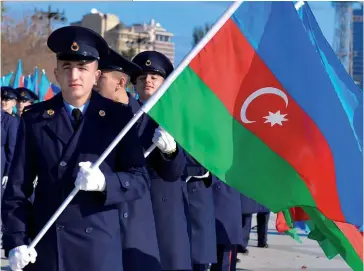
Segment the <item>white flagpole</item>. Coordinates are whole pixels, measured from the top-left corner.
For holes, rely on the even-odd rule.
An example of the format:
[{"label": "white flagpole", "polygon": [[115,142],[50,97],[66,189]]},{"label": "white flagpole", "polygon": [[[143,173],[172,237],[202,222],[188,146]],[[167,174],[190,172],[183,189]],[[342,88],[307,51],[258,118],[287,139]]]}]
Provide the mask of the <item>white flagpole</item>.
[{"label": "white flagpole", "polygon": [[149,156],[149,155],[156,147],[155,143],[154,145],[153,143],[146,151],[144,154],[145,158],[148,156]]},{"label": "white flagpole", "polygon": [[[232,4],[219,19],[202,39],[190,52],[183,60],[180,64],[166,79],[160,87],[137,112],[129,122],[112,142],[104,152],[92,166],[92,168],[99,167],[101,164],[116,146],[126,134],[144,113],[148,113],[150,110],[158,101],[178,76],[189,64],[192,60],[204,47],[210,40],[220,29],[238,8],[243,1],[237,1]],[[69,204],[79,191],[79,187],[75,187],[60,206],[33,240],[28,247],[29,249],[34,248],[64,210]]]},{"label": "white flagpole", "polygon": [[296,10],[298,10],[306,3],[303,1],[299,1],[294,4],[296,5],[294,5]]},{"label": "white flagpole", "polygon": [[232,4],[218,20],[201,40],[189,53],[183,60],[175,70],[170,74],[159,88],[149,99],[147,103],[145,103],[141,109],[147,114],[151,108],[155,105],[174,81],[180,74],[190,63],[193,59],[206,45],[211,39],[220,29],[227,21],[239,7],[244,1],[237,1]]},{"label": "white flagpole", "polygon": [[[59,216],[64,210],[80,190],[79,187],[75,187],[61,205],[48,221],[46,224],[33,240],[31,243],[28,247],[30,250],[30,248],[34,248],[40,240],[54,223]],[[152,144],[144,154],[145,159],[154,149],[155,149],[156,145]],[[127,127],[129,125],[127,125],[118,136],[116,139],[118,138]],[[100,160],[101,156],[93,165],[93,168]],[[36,183],[38,179],[38,175],[35,180]],[[130,128],[125,132],[124,136],[125,135]],[[102,154],[105,154],[106,150],[105,152]],[[107,156],[106,154],[105,159]],[[114,143],[115,139],[113,142]]]}]

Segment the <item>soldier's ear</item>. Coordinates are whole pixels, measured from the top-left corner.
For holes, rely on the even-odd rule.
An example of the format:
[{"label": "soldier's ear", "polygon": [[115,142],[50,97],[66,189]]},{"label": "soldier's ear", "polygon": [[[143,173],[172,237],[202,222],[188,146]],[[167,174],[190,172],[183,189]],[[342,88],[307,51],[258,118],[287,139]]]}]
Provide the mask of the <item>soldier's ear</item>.
[{"label": "soldier's ear", "polygon": [[54,70],[54,74],[58,83],[60,83],[58,77],[58,70],[56,67]]},{"label": "soldier's ear", "polygon": [[102,72],[100,71],[102,70],[96,70],[95,74],[95,78],[94,85],[98,85],[97,84]]},{"label": "soldier's ear", "polygon": [[119,84],[121,88],[126,88],[127,85],[127,81],[125,77],[123,76],[121,76],[119,80],[119,83],[117,84]]}]

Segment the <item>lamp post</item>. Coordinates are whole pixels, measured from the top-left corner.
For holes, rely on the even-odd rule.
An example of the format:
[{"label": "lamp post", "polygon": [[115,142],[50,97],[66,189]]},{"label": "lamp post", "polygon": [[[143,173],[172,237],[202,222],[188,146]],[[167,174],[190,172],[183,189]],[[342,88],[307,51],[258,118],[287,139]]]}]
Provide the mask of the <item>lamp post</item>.
[{"label": "lamp post", "polygon": [[49,34],[50,35],[52,30],[51,25],[52,27],[52,22],[60,22],[65,23],[67,20],[65,16],[65,11],[61,12],[57,9],[56,11],[52,11],[51,6],[50,4],[47,11],[39,10],[35,9],[34,15],[32,17],[33,20],[47,20],[48,35]]}]

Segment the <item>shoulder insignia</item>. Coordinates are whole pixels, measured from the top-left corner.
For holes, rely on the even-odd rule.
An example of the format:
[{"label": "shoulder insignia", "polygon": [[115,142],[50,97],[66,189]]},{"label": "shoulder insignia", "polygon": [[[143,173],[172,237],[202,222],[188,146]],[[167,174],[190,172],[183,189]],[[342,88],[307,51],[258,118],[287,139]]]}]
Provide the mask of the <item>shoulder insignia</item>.
[{"label": "shoulder insignia", "polygon": [[47,109],[47,114],[50,116],[54,115],[55,111],[54,113],[54,110],[50,109],[48,111]]}]

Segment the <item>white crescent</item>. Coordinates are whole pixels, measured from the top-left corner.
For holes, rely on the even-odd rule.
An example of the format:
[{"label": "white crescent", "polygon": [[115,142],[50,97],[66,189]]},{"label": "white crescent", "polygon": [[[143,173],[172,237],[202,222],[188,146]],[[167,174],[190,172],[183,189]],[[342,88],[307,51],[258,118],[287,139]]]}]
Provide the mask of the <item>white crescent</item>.
[{"label": "white crescent", "polygon": [[267,87],[259,89],[251,94],[244,102],[242,106],[240,114],[242,122],[245,123],[254,123],[255,121],[248,120],[246,116],[246,112],[248,107],[253,100],[262,95],[267,94],[272,94],[276,95],[280,97],[285,101],[286,107],[288,106],[288,98],[286,94],[281,90],[273,87]]}]

